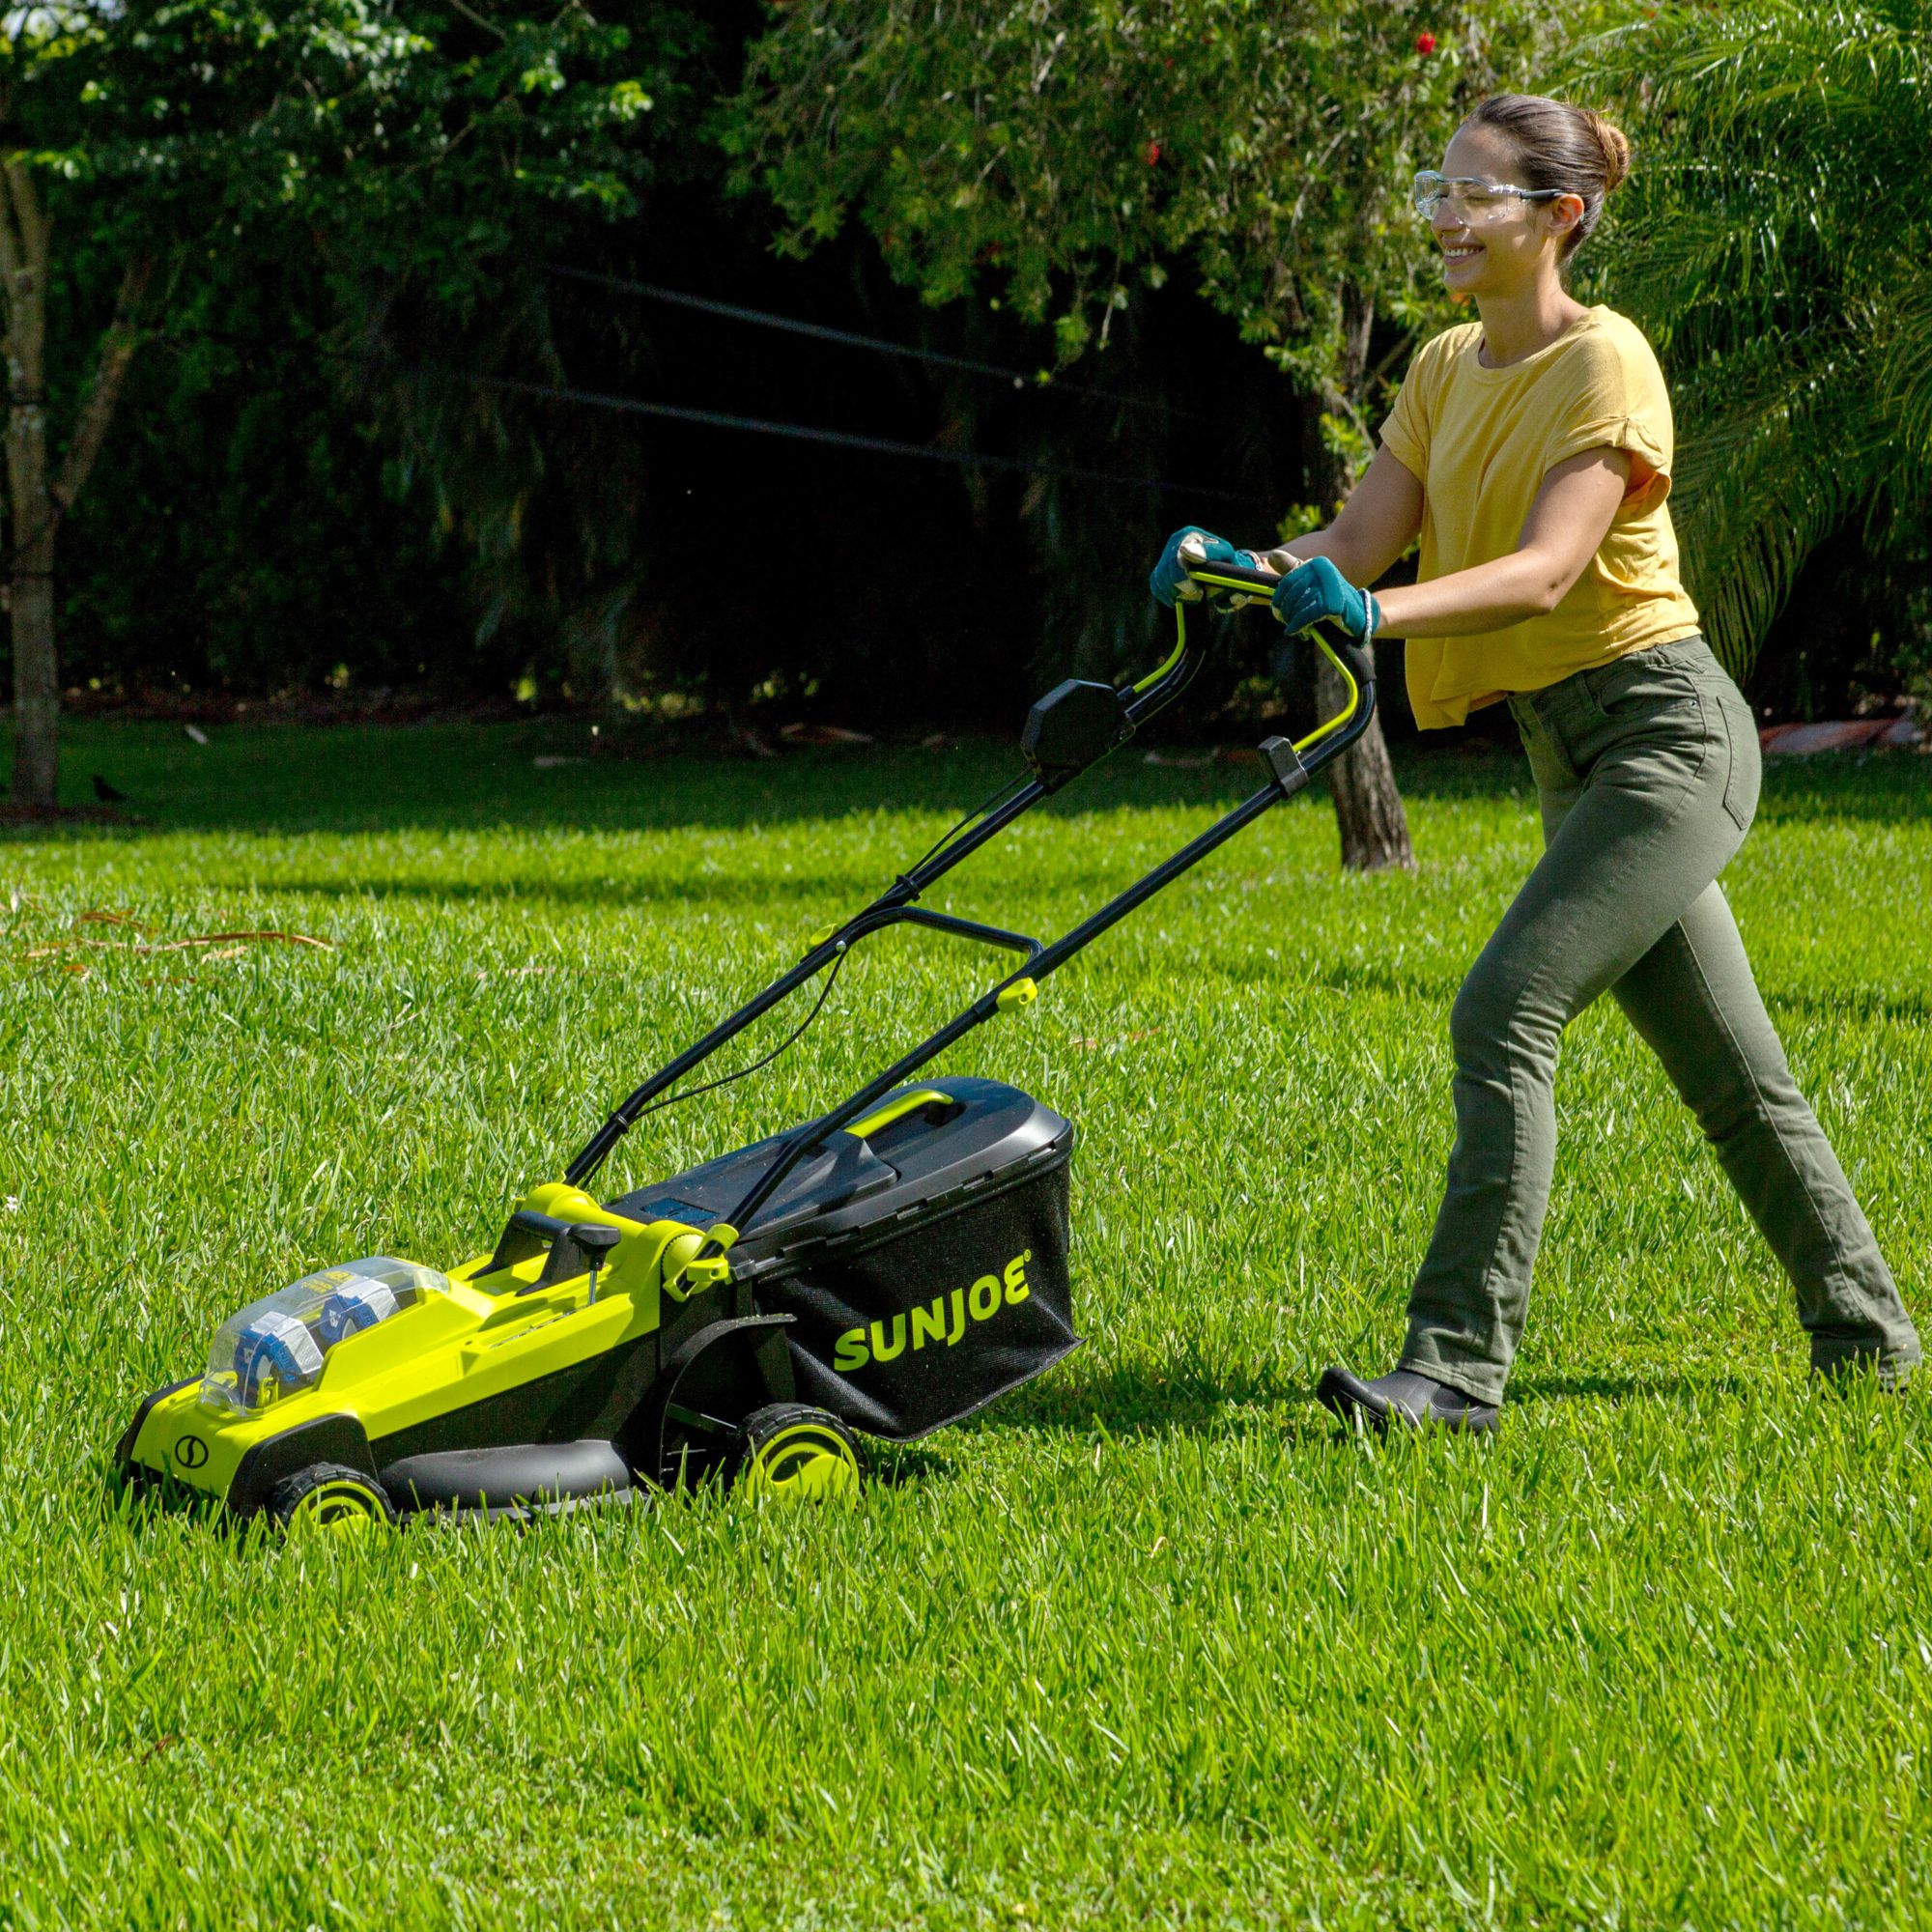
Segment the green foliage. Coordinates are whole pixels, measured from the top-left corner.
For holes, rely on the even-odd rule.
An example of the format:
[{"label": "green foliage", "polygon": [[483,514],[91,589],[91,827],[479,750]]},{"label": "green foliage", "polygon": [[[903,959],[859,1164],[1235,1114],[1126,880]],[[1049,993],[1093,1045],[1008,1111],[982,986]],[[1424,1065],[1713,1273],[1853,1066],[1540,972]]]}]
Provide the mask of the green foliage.
[{"label": "green foliage", "polygon": [[[1338,879],[1327,811],[1307,798],[1282,808],[1057,978],[1027,1015],[981,1033],[952,1065],[1015,1080],[1078,1119],[1073,1271],[1084,1348],[1050,1377],[909,1452],[876,1451],[857,1508],[797,1516],[737,1499],[285,1548],[105,1503],[100,1465],[141,1390],[195,1370],[221,1317],[318,1262],[384,1250],[444,1261],[487,1246],[510,1194],[595,1126],[609,1099],[930,842],[1015,759],[1011,751],[532,767],[588,744],[518,730],[168,732],[78,723],[71,760],[135,795],[140,834],[7,838],[0,940],[0,1800],[11,1925],[346,1927],[1148,1928],[1870,1928],[1918,1924],[1932,1879],[1932,1568],[1925,1392],[1884,1403],[1806,1392],[1788,1290],[1654,1061],[1605,1001],[1570,1033],[1559,1093],[1564,1152],[1505,1433],[1492,1446],[1342,1444],[1309,1393],[1328,1358],[1387,1366],[1450,1145],[1448,1009],[1461,974],[1541,846],[1520,763],[1429,757],[1403,768],[1421,872]],[[1764,819],[1725,877],[1778,1026],[1922,1322],[1932,1259],[1924,1095],[1932,1087],[1932,985],[1906,882],[1932,869],[1923,761],[1885,757],[1849,770],[1773,770]],[[798,1120],[999,969],[909,933],[848,964],[821,1024],[766,1076],[651,1121],[625,1144],[612,1190]],[[957,874],[945,901],[962,913],[1050,932],[1191,834],[1251,779],[1141,766],[1129,754]],[[116,950],[256,927],[306,932],[333,946]]]},{"label": "green foliage", "polygon": [[[335,647],[379,682],[435,656],[497,660],[532,642],[514,620],[539,609],[571,621],[581,584],[635,547],[634,507],[616,491],[544,491],[560,466],[520,404],[464,380],[469,369],[555,379],[541,265],[576,229],[633,216],[691,107],[690,72],[710,40],[692,14],[650,0],[548,6],[424,0],[102,0],[18,12],[0,40],[0,81],[10,137],[43,181],[55,224],[54,282],[67,302],[54,334],[56,423],[66,420],[91,378],[92,337],[130,257],[161,256],[159,311],[136,318],[165,336],[175,380],[141,377],[186,437],[178,480],[133,507],[167,542],[73,599],[92,667],[131,684],[183,658],[205,676],[275,686],[336,661],[308,614],[377,605],[437,530],[476,559],[477,653],[433,652],[412,631],[426,608],[449,621],[446,594],[415,599],[374,643]],[[233,452],[260,466],[249,478],[227,473],[193,423],[197,410],[218,420],[249,419]],[[409,500],[412,528],[387,561],[354,565],[397,497]],[[177,566],[160,608],[128,601],[163,551]],[[304,488],[274,438],[306,438],[320,467]],[[209,637],[183,650],[182,591],[205,602]],[[182,526],[220,511],[229,486],[242,494],[224,526],[184,534]],[[238,383],[280,389],[245,409],[230,391]],[[394,459],[385,467],[366,446],[374,430]],[[347,566],[359,580],[353,593],[327,579]],[[362,526],[321,531],[324,514]]]},{"label": "green foliage", "polygon": [[[741,188],[760,187],[783,212],[792,249],[814,246],[856,212],[877,237],[893,269],[935,303],[980,294],[1052,326],[1061,362],[1103,344],[1136,279],[1156,283],[1186,262],[1208,297],[1331,414],[1326,440],[1349,463],[1366,448],[1368,390],[1401,365],[1410,341],[1449,320],[1435,260],[1406,198],[1409,176],[1435,161],[1462,116],[1484,92],[1533,81],[1559,42],[1548,9],[1518,0],[1444,6],[1422,0],[1335,8],[1303,0],[1188,0],[1175,6],[1028,0],[991,8],[913,0],[814,0],[790,8],[748,56],[747,84],[725,128]],[[1571,36],[1629,11],[1597,0],[1563,20]],[[1369,329],[1378,316],[1397,327],[1372,366]]]},{"label": "green foliage", "polygon": [[514,210],[528,198],[624,213],[648,157],[633,132],[696,30],[675,9],[646,8],[647,35],[601,21],[583,5],[483,12],[369,0],[298,0],[288,7],[237,0],[96,0],[92,4],[21,9],[1,47],[16,138],[36,166],[74,187],[103,190],[89,209],[90,228],[146,243],[195,239],[207,249],[226,246],[251,223],[295,224],[319,246],[353,249],[363,266],[426,275],[451,300],[475,299],[477,267],[511,240]]},{"label": "green foliage", "polygon": [[1643,324],[1666,354],[1679,412],[1680,488],[1688,574],[1715,639],[1734,668],[1747,666],[1810,552],[1852,518],[1880,545],[1921,534],[1932,500],[1932,211],[1917,183],[1932,133],[1932,7],[1922,0],[1810,7],[1792,0],[1751,0],[1732,7],[1674,7],[1580,50],[1577,82],[1620,96],[1639,147],[1631,185],[1599,258],[1604,290]]},{"label": "green foliage", "polygon": [[522,654],[475,645],[464,550],[438,531],[427,491],[410,491],[385,439],[343,392],[338,365],[290,317],[327,300],[317,276],[225,260],[184,297],[166,336],[145,348],[132,372],[110,452],[65,525],[60,616],[66,686],[113,694],[307,694],[343,682],[354,698],[380,687],[422,689],[460,697],[510,691],[524,668]]}]

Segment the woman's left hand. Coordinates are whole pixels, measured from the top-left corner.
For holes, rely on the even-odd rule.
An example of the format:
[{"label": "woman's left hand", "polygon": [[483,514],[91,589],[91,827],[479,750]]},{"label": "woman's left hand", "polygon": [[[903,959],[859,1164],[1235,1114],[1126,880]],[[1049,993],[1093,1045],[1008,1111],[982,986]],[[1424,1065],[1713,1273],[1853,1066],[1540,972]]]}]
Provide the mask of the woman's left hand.
[{"label": "woman's left hand", "polygon": [[1378,626],[1379,614],[1373,594],[1349,582],[1329,558],[1318,555],[1301,563],[1281,580],[1271,595],[1271,607],[1278,619],[1292,632],[1301,632],[1321,621],[1334,621],[1350,636],[1360,639],[1370,635]]}]

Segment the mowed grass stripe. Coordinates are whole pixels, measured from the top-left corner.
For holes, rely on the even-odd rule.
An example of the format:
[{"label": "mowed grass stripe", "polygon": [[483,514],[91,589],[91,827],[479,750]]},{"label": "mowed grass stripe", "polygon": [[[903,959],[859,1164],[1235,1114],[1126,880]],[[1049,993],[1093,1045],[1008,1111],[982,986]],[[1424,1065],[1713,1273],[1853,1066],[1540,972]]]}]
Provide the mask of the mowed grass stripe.
[{"label": "mowed grass stripe", "polygon": [[[1051,1377],[913,1450],[878,1449],[860,1508],[797,1517],[725,1498],[517,1531],[435,1528],[347,1548],[227,1539],[192,1518],[120,1516],[101,1500],[101,1463],[141,1389],[195,1369],[223,1315],[321,1262],[384,1249],[446,1263],[487,1245],[512,1191],[554,1169],[619,1093],[920,852],[1010,760],[1006,750],[532,769],[531,731],[222,732],[205,753],[148,726],[79,729],[71,768],[107,770],[151,822],[134,833],[6,839],[0,923],[0,1924],[971,1925],[1898,1924],[1918,1919],[1931,1861],[1924,1750],[1932,1673],[1927,1401],[1810,1393],[1785,1288],[1655,1066],[1613,1011],[1588,1014],[1564,1046],[1559,1176],[1506,1435],[1492,1446],[1339,1444],[1309,1392],[1326,1359],[1386,1365],[1448,1151],[1447,1002],[1538,846],[1522,773],[1503,758],[1426,759],[1405,773],[1423,869],[1415,879],[1340,879],[1324,803],[1284,808],[1053,980],[1035,1010],[983,1032],[950,1064],[1020,1083],[1077,1119],[1075,1293],[1087,1345]],[[1932,972],[1911,884],[1932,875],[1924,760],[1773,774],[1763,821],[1725,879],[1782,1033],[1922,1321],[1932,1271]],[[1004,969],[994,956],[894,934],[849,965],[818,1028],[769,1073],[648,1123],[612,1165],[613,1187],[740,1144],[833,1098]],[[1210,820],[1244,776],[1121,764],[1071,791],[933,896],[959,911],[1050,934]],[[130,929],[71,923],[83,909],[123,910],[169,936],[265,927],[317,935],[331,951],[250,944],[230,957],[30,950]]]}]

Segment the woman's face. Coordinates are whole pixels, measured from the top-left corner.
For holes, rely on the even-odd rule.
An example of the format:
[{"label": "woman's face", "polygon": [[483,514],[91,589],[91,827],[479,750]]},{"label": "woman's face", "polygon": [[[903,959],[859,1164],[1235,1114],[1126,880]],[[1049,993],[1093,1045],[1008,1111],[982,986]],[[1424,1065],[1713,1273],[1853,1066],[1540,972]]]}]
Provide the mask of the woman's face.
[{"label": "woman's face", "polygon": [[[1562,240],[1583,212],[1577,195],[1537,202],[1508,195],[1488,209],[1468,205],[1452,195],[1440,200],[1431,220],[1433,238],[1442,256],[1445,287],[1457,297],[1508,296],[1524,292],[1533,284],[1545,260],[1556,261]],[[1448,145],[1440,170],[1445,177],[1521,185],[1520,161],[1512,142],[1497,128],[1479,125],[1461,128]]]}]

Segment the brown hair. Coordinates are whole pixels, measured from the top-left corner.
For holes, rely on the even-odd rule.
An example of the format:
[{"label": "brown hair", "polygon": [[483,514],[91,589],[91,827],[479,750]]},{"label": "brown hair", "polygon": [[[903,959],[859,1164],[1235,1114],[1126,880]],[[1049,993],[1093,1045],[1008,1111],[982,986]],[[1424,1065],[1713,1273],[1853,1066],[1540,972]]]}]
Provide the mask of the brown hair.
[{"label": "brown hair", "polygon": [[1487,97],[1475,106],[1464,125],[1493,128],[1503,134],[1516,150],[1522,187],[1557,189],[1582,197],[1584,213],[1566,239],[1561,256],[1566,262],[1591,234],[1600,218],[1605,197],[1628,177],[1631,149],[1622,131],[1596,111],[1545,97],[1507,93]]}]

